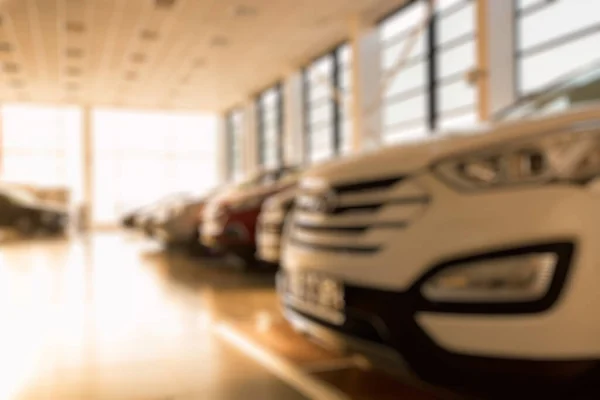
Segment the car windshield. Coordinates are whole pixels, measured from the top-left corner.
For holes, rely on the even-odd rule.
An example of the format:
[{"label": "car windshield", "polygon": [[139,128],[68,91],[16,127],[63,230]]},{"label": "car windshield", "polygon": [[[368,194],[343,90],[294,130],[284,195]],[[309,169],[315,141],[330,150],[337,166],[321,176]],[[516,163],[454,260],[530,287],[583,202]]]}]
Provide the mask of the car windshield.
[{"label": "car windshield", "polygon": [[600,100],[600,62],[596,62],[589,66],[575,71],[559,79],[552,84],[532,94],[521,99],[512,105],[502,110],[494,116],[494,120],[499,121],[512,120],[539,115],[546,115],[563,111],[577,105],[593,102]]}]

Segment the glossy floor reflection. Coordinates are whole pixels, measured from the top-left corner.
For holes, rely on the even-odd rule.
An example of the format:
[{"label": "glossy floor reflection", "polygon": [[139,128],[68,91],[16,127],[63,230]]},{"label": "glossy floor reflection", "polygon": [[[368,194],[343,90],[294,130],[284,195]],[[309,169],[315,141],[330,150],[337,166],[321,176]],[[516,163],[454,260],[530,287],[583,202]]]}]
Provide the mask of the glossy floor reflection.
[{"label": "glossy floor reflection", "polygon": [[0,243],[0,399],[157,399],[288,399],[301,398],[297,393],[214,335],[211,327],[214,321],[250,319],[259,314],[276,313],[272,274],[243,274],[212,262],[191,259],[183,255],[165,253],[126,236],[105,234],[83,239]]}]

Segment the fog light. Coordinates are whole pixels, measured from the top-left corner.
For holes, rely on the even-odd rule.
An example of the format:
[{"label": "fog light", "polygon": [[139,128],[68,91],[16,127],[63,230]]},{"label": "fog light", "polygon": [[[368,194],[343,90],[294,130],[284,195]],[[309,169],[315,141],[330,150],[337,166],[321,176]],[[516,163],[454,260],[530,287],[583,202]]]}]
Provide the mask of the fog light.
[{"label": "fog light", "polygon": [[531,253],[521,255],[456,264],[443,269],[426,281],[421,288],[422,295],[430,301],[460,303],[502,303],[535,301],[544,297],[548,292],[557,266],[558,256],[554,253]]}]

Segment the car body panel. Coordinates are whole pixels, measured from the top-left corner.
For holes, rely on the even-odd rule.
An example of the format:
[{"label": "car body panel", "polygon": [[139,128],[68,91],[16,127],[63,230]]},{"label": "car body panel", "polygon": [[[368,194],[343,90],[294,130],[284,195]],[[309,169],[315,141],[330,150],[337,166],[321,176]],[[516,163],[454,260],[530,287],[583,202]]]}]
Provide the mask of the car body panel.
[{"label": "car body panel", "polygon": [[[588,311],[600,307],[597,284],[600,280],[600,249],[596,244],[600,231],[600,180],[578,182],[556,180],[471,190],[464,190],[442,179],[433,168],[441,161],[490,149],[501,150],[546,134],[600,130],[600,108],[597,104],[575,108],[557,115],[545,116],[487,126],[473,131],[406,145],[387,148],[309,170],[300,182],[296,208],[285,227],[282,261],[283,277],[317,273],[348,288],[344,312],[348,318],[356,314],[368,319],[372,333],[391,348],[406,352],[410,363],[418,366],[423,358],[452,370],[465,365],[458,356],[472,359],[562,362],[600,360],[600,320]],[[567,244],[574,249],[564,273],[564,280],[558,281],[552,300],[539,309],[508,301],[504,312],[500,303],[447,304],[426,300],[421,287],[447,261],[554,244]],[[299,309],[297,303],[290,303],[284,284],[279,290],[285,308],[296,324],[302,318],[328,329],[353,329],[347,319],[335,322],[316,308]],[[433,358],[425,357],[428,350],[435,354]],[[421,356],[415,349],[422,348]]]}]

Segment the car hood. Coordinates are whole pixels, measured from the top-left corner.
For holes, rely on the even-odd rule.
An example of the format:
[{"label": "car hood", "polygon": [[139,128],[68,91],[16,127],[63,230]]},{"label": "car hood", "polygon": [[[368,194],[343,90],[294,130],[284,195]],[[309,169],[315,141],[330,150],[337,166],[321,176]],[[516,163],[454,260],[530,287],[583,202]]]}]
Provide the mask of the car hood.
[{"label": "car hood", "polygon": [[277,182],[273,184],[259,186],[251,188],[236,188],[225,192],[212,199],[220,203],[233,204],[243,202],[247,200],[259,198],[265,198],[286,189],[296,185],[297,181],[296,179],[288,179],[283,182]]},{"label": "car hood", "polygon": [[48,212],[60,214],[67,214],[68,210],[67,207],[59,203],[47,202],[41,202],[34,204],[29,204],[24,207],[29,208],[27,209],[43,212]]},{"label": "car hood", "polygon": [[305,173],[303,178],[310,179],[325,179],[329,181],[349,181],[385,176],[411,173],[430,166],[438,160],[455,155],[459,155],[491,146],[499,145],[518,139],[524,139],[538,134],[565,131],[573,128],[583,122],[600,124],[600,105],[591,106],[578,108],[555,116],[534,118],[523,120],[493,124],[482,124],[469,130],[433,134],[430,138],[417,142],[400,144],[353,156],[344,159],[314,167]]}]

